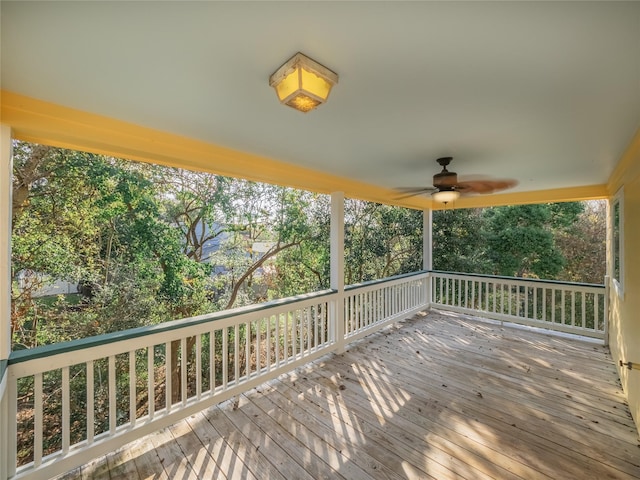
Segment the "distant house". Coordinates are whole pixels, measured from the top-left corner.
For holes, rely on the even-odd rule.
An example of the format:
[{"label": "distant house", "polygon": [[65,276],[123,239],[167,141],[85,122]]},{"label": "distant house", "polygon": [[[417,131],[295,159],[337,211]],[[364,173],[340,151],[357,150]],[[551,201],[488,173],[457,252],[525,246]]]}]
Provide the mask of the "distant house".
[{"label": "distant house", "polygon": [[48,274],[37,272],[30,270],[23,270],[18,273],[17,279],[19,291],[24,291],[34,284],[41,285],[32,292],[32,297],[36,298],[50,296],[78,293],[78,286],[77,282],[73,283],[65,280],[53,280]]},{"label": "distant house", "polygon": [[[202,247],[201,260],[202,263],[212,263],[212,256],[220,249],[222,245],[230,236],[229,232],[223,231],[224,227],[222,224],[214,223],[213,226],[214,231],[220,231],[218,235],[204,243]],[[258,259],[272,248],[275,242],[253,242],[251,249],[247,254],[258,254]],[[212,275],[214,276],[226,273],[228,269],[223,265],[218,265],[212,264]],[[199,224],[196,227],[196,235],[201,237],[203,225]],[[205,225],[205,235],[208,235],[211,228]],[[255,272],[259,275],[261,271]]]}]

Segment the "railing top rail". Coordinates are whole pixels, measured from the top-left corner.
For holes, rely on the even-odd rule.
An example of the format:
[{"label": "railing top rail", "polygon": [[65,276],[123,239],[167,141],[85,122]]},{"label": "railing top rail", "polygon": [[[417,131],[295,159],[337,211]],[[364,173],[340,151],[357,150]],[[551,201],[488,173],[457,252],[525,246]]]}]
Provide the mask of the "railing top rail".
[{"label": "railing top rail", "polygon": [[576,282],[571,282],[555,280],[538,279],[518,277],[502,276],[482,274],[457,272],[434,270],[430,270],[429,273],[451,275],[470,277],[475,277],[523,282],[530,282],[535,283],[548,284],[563,285],[577,287],[600,288],[605,289],[605,284],[596,284]]},{"label": "railing top rail", "polygon": [[92,348],[98,346],[157,334],[217,321],[244,314],[258,312],[323,297],[336,293],[336,290],[329,289],[321,291],[289,297],[259,304],[246,306],[198,316],[166,322],[160,324],[141,327],[64,342],[28,349],[11,352],[8,361],[9,365],[25,362],[54,355]]},{"label": "railing top rail", "polygon": [[406,278],[423,275],[430,272],[427,270],[422,270],[420,271],[407,273],[384,278],[382,279],[378,279],[345,286],[345,291],[355,290],[356,289],[390,282]]}]

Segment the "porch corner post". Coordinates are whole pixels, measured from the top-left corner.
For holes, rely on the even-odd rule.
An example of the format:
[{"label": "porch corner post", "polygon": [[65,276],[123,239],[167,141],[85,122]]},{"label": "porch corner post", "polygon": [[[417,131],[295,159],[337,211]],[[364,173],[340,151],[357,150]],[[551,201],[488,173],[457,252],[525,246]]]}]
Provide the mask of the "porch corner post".
[{"label": "porch corner post", "polygon": [[335,342],[337,353],[343,353],[345,349],[345,322],[344,291],[344,192],[332,192],[331,197],[330,249],[330,287],[337,292],[335,300],[331,302],[330,315],[330,323],[332,330],[332,337]]},{"label": "porch corner post", "polygon": [[432,258],[433,254],[432,250],[433,240],[433,212],[430,208],[423,211],[423,269],[427,271],[426,292],[425,298],[426,308],[430,310],[432,299],[432,280],[431,271],[433,267],[432,262]]},{"label": "porch corner post", "polygon": [[[14,463],[14,459],[9,456],[10,445],[9,436],[14,429],[9,427],[9,417],[8,360],[11,349],[11,246],[11,216],[12,194],[12,134],[10,126],[2,124],[0,128],[0,281],[0,425],[3,425],[0,429],[0,480],[4,480],[8,478],[11,471],[9,465]],[[15,424],[15,417],[11,423]]]}]

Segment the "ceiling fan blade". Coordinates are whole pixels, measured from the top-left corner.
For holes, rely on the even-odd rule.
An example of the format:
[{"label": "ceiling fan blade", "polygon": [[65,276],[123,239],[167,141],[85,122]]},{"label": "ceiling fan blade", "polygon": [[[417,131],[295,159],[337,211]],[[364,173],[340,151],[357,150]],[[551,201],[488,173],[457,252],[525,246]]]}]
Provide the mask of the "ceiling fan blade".
[{"label": "ceiling fan blade", "polygon": [[398,188],[394,189],[398,192],[398,196],[394,197],[398,200],[414,196],[425,194],[430,194],[437,189],[430,187],[407,187],[405,188]]},{"label": "ceiling fan blade", "polygon": [[457,184],[455,188],[462,193],[467,194],[491,194],[511,188],[517,185],[517,181],[510,179],[480,179],[476,180],[471,180],[460,182]]}]

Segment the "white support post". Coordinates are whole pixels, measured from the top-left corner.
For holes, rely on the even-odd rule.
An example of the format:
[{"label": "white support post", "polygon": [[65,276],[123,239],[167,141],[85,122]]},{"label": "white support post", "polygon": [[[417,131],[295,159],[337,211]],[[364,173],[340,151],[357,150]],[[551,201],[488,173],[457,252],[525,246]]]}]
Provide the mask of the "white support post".
[{"label": "white support post", "polygon": [[9,464],[14,464],[15,458],[9,458],[9,435],[14,429],[9,427],[9,421],[15,423],[16,419],[10,419],[8,390],[8,360],[11,348],[11,234],[12,188],[12,137],[11,128],[7,125],[0,125],[0,426],[0,478],[3,480],[9,477]]},{"label": "white support post", "polygon": [[331,216],[330,239],[330,287],[337,291],[336,301],[331,302],[330,313],[330,324],[332,331],[332,337],[336,344],[336,349],[337,353],[343,353],[345,349],[344,286],[344,192],[335,192],[331,194]]},{"label": "white support post", "polygon": [[[429,272],[433,269],[432,261],[433,228],[433,213],[431,209],[427,209],[423,211],[423,269]],[[430,272],[427,277],[426,286],[426,295],[425,297],[427,310],[431,307],[432,297],[432,277]]]}]

